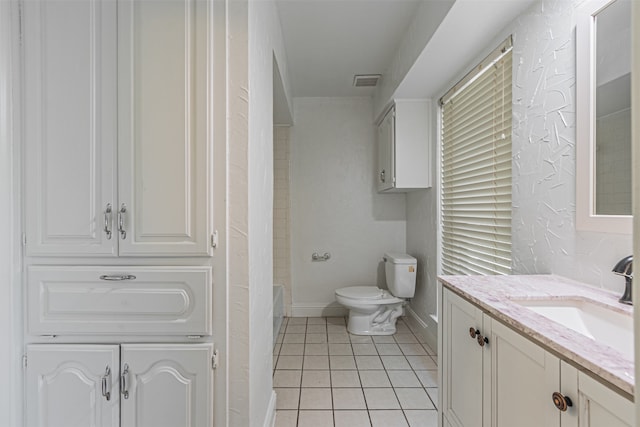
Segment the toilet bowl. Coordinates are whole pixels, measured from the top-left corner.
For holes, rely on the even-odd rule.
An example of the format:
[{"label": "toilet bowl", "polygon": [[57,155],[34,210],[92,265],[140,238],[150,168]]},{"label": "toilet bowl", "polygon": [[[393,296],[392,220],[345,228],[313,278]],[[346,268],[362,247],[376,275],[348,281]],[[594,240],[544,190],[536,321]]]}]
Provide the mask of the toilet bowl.
[{"label": "toilet bowl", "polygon": [[409,298],[413,297],[415,290],[416,266],[417,262],[415,258],[405,254],[387,253],[384,258],[385,264],[385,274],[389,290],[381,289],[375,286],[355,286],[342,288],[335,291],[336,301],[345,307],[349,309],[348,329],[350,333],[358,335],[393,335],[396,331],[396,319],[403,314],[403,307],[406,302],[404,298]]}]

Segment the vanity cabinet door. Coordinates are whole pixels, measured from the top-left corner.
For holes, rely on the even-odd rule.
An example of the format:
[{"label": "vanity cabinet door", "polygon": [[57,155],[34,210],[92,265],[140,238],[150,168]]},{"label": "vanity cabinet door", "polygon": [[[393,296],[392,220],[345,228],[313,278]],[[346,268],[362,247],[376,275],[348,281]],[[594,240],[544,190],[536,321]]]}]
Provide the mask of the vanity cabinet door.
[{"label": "vanity cabinet door", "polygon": [[27,346],[26,397],[26,426],[33,427],[119,427],[119,392],[118,387],[119,345],[63,345],[44,344]]},{"label": "vanity cabinet door", "polygon": [[[491,322],[491,335],[489,341],[491,348],[491,427],[538,427],[542,425],[546,427],[560,427],[560,412],[554,405],[552,398],[553,392],[560,392],[560,360],[540,347],[501,323],[485,315],[485,322]],[[573,407],[568,411],[576,411]]]},{"label": "vanity cabinet door", "polygon": [[[630,427],[634,426],[634,403],[582,372],[577,372],[578,404],[578,425],[581,427]],[[563,369],[576,369],[563,363]],[[562,427],[565,427],[564,422]]]},{"label": "vanity cabinet door", "polygon": [[485,352],[489,352],[488,345],[480,346],[475,331],[484,336],[488,333],[483,324],[483,314],[479,309],[450,291],[443,289],[443,344],[441,364],[442,374],[442,411],[447,421],[453,427],[482,427],[486,415],[483,404],[483,400],[491,396],[484,394],[484,378],[486,374]]}]

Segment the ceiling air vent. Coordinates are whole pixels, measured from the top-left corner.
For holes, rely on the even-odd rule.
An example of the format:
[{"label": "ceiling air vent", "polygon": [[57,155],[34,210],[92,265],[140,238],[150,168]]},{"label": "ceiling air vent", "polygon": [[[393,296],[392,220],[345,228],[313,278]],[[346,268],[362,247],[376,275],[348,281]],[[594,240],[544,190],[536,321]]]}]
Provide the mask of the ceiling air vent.
[{"label": "ceiling air vent", "polygon": [[354,77],[353,86],[358,87],[375,87],[382,76],[379,74],[369,74],[367,75],[355,75]]}]

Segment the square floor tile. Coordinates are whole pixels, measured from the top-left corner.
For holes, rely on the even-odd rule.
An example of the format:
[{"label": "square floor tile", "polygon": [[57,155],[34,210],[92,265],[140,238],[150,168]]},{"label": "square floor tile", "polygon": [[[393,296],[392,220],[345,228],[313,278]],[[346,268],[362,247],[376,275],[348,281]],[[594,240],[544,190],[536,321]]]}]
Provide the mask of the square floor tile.
[{"label": "square floor tile", "polygon": [[329,370],[329,357],[326,355],[307,355],[309,356],[304,356],[303,369],[306,370]]},{"label": "square floor tile", "polygon": [[396,343],[396,341],[394,339],[393,335],[386,335],[384,336],[373,336],[373,340],[376,344],[380,343],[384,344],[385,343]]},{"label": "square floor tile", "polygon": [[423,388],[396,388],[395,391],[400,404],[403,409],[435,409],[427,394]]},{"label": "square floor tile", "polygon": [[402,411],[400,410],[370,410],[369,413],[371,421],[373,427],[408,427],[406,420]]},{"label": "square floor tile", "polygon": [[281,348],[280,355],[303,355],[304,353],[304,344],[298,344],[284,343]]},{"label": "square floor tile", "polygon": [[399,346],[401,350],[404,355],[426,355],[428,354],[424,347],[421,345],[417,343],[400,343]]},{"label": "square floor tile", "polygon": [[[307,333],[306,336],[306,343],[327,343],[327,334],[325,333]],[[285,336],[285,341],[286,339],[286,334]]]},{"label": "square floor tile", "polygon": [[299,325],[300,324],[306,325],[307,323],[307,318],[305,317],[289,317],[288,320],[287,325],[295,324]]},{"label": "square floor tile", "polygon": [[350,387],[361,387],[358,371],[354,370],[331,370],[331,386],[335,388]]},{"label": "square floor tile", "polygon": [[426,388],[426,391],[431,400],[436,408],[437,408],[439,404],[438,401],[438,388]]},{"label": "square floor tile", "polygon": [[426,387],[438,387],[437,370],[416,370],[415,372],[423,386]]},{"label": "square floor tile", "polygon": [[284,333],[280,333],[280,335],[279,333],[276,339],[276,343],[282,343],[284,339]]},{"label": "square floor tile", "polygon": [[346,325],[346,319],[343,317],[327,317],[326,320],[328,326],[330,324],[335,325]]},{"label": "square floor tile", "polygon": [[319,387],[331,387],[330,376],[330,371],[326,370],[306,370],[302,372],[302,387],[314,388]]},{"label": "square floor tile", "polygon": [[384,369],[381,360],[379,356],[355,356],[356,360],[356,363],[358,370],[380,370]]},{"label": "square floor tile", "polygon": [[300,410],[298,417],[298,427],[334,427],[333,418],[333,412],[324,410]]},{"label": "square floor tile", "polygon": [[301,383],[301,377],[302,371],[298,370],[276,370],[273,379],[273,388],[288,387],[300,387]]},{"label": "square floor tile", "polygon": [[331,343],[351,343],[350,338],[348,333],[346,332],[338,332],[334,333],[330,332],[328,334],[328,342]]},{"label": "square floor tile", "polygon": [[371,427],[368,411],[364,410],[340,410],[334,412],[335,423],[335,427]]},{"label": "square floor tile", "polygon": [[405,356],[411,366],[415,370],[437,370],[437,365],[430,356]]},{"label": "square floor tile", "polygon": [[329,346],[329,354],[332,355],[353,355],[352,345],[351,344],[341,343],[330,343]]},{"label": "square floor tile", "polygon": [[411,388],[422,387],[421,383],[415,373],[411,370],[387,370],[387,373],[391,382],[392,386],[396,388]]},{"label": "square floor tile", "polygon": [[410,427],[438,427],[437,410],[405,410],[404,412],[407,419]]},{"label": "square floor tile", "polygon": [[369,410],[376,409],[400,409],[400,405],[392,388],[364,388],[364,392],[367,406]]},{"label": "square floor tile", "polygon": [[428,354],[434,356],[434,360],[437,356],[437,352],[434,350],[429,346],[425,343],[422,343],[423,348],[427,351]]},{"label": "square floor tile", "polygon": [[303,356],[290,356],[282,355],[278,357],[276,369],[287,369],[302,370],[302,364]]},{"label": "square floor tile", "polygon": [[382,370],[363,370],[359,371],[362,387],[371,388],[378,388],[391,387],[391,384],[387,375],[386,371]]},{"label": "square floor tile", "polygon": [[406,324],[399,322],[396,325],[396,334],[412,333],[411,332],[411,330]]},{"label": "square floor tile", "polygon": [[329,324],[328,322],[327,327],[327,332],[330,333],[340,333],[347,332],[347,327],[344,325]]},{"label": "square floor tile", "polygon": [[297,410],[299,405],[300,389],[298,388],[273,388],[277,395],[276,404],[276,409],[293,409]]},{"label": "square floor tile", "polygon": [[349,334],[350,339],[353,344],[365,344],[372,343],[372,337],[370,336],[365,336]]},{"label": "square floor tile", "polygon": [[371,343],[367,343],[361,344],[353,343],[352,345],[353,349],[353,353],[356,355],[378,355],[378,353],[375,346]]},{"label": "square floor tile", "polygon": [[302,388],[300,395],[300,409],[332,409],[332,396],[330,388]]},{"label": "square floor tile", "polygon": [[307,332],[306,329],[306,325],[301,325],[291,324],[287,326],[286,330],[286,334],[303,334]]},{"label": "square floor tile", "polygon": [[303,344],[305,341],[305,335],[307,335],[303,333],[299,334],[289,334],[289,333],[284,335],[283,343],[296,343]]},{"label": "square floor tile", "polygon": [[307,325],[313,325],[317,324],[326,325],[326,318],[320,317],[309,317],[307,320]]},{"label": "square floor tile", "polygon": [[376,347],[379,355],[401,355],[403,354],[400,349],[400,347],[396,344],[386,344],[378,343],[375,345]]},{"label": "square floor tile", "polygon": [[331,370],[352,370],[356,369],[356,366],[354,356],[346,355],[348,356],[334,355],[329,356]]},{"label": "square floor tile", "polygon": [[361,388],[335,388],[332,390],[333,396],[333,406],[334,410],[343,409],[366,409],[363,391]]},{"label": "square floor tile", "polygon": [[273,351],[273,355],[276,356],[278,355],[282,346],[282,343],[276,343],[274,346]]},{"label": "square floor tile", "polygon": [[390,370],[410,370],[411,367],[404,356],[381,356],[382,362],[384,365],[385,369]]},{"label": "square floor tile", "polygon": [[276,416],[275,427],[297,427],[298,410],[276,410]]},{"label": "square floor tile", "polygon": [[418,343],[418,341],[416,338],[413,334],[409,332],[410,333],[396,333],[394,337],[395,338],[395,342],[400,343]]},{"label": "square floor tile", "polygon": [[328,353],[328,344],[324,343],[320,343],[318,344],[305,344],[304,350],[304,354],[307,355],[327,355]]},{"label": "square floor tile", "polygon": [[320,333],[324,334],[328,332],[327,331],[326,325],[322,324],[308,324],[307,327],[306,332],[309,333]]}]

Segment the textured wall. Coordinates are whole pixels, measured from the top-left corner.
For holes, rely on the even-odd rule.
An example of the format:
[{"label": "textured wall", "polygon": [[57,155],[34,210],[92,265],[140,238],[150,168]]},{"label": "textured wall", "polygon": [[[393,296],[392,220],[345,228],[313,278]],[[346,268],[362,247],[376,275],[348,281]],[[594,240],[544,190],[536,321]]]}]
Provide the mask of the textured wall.
[{"label": "textured wall", "polygon": [[[335,303],[334,290],[343,286],[385,284],[381,261],[385,251],[405,251],[405,194],[377,194],[375,188],[375,127],[372,120],[372,102],[370,98],[294,98],[295,125],[291,129],[292,168],[291,173],[293,315],[319,315],[323,308]],[[312,252],[330,252],[333,257],[327,262],[311,262]]]},{"label": "textured wall", "polygon": [[290,316],[291,312],[291,266],[290,213],[290,127],[279,126],[274,128],[274,194],[273,223],[273,283],[284,285],[284,300],[285,316]]},{"label": "textured wall", "polygon": [[624,286],[623,280],[609,272],[616,261],[631,253],[631,236],[608,233],[580,232],[575,229],[575,145],[581,141],[576,141],[575,116],[575,8],[581,1],[556,1],[547,0],[537,3],[514,23],[513,154],[513,273],[555,273],[594,285],[621,292]]}]

